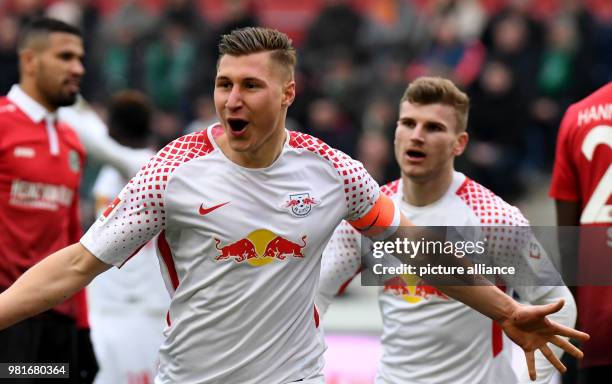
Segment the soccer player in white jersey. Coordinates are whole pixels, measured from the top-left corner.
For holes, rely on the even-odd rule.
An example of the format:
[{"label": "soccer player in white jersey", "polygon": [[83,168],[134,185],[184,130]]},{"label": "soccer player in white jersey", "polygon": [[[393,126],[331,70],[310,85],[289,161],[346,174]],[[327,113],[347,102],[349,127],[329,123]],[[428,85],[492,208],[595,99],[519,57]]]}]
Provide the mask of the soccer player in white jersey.
[{"label": "soccer player in white jersey", "polygon": [[[359,163],[313,137],[284,129],[286,113],[295,96],[295,52],[287,36],[275,30],[264,28],[244,28],[222,36],[213,97],[220,124],[180,138],[163,148],[130,182],[78,243],[59,251],[31,269],[0,296],[0,329],[53,305],[113,265],[120,267],[142,246],[157,234],[162,274],[172,296],[156,383],[251,383],[256,384],[323,383],[322,371],[324,346],[318,341],[318,314],[313,302],[319,275],[321,255],[336,226],[345,218],[367,235],[372,227],[384,228],[391,239],[404,235],[411,222],[404,218]],[[546,344],[552,342],[579,357],[583,354],[559,335],[587,339],[589,335],[558,324],[545,317],[563,307],[563,301],[545,306],[526,306],[516,302],[491,285],[474,287],[444,287],[444,292],[470,305],[497,321],[507,334],[525,349],[530,366],[535,349],[543,350],[558,369],[564,368]]]},{"label": "soccer player in white jersey", "polygon": [[[420,226],[490,226],[528,226],[528,222],[517,208],[511,206],[487,189],[454,169],[454,159],[463,153],[468,142],[467,126],[469,98],[448,79],[424,77],[413,81],[406,90],[400,102],[399,117],[395,134],[395,155],[401,170],[401,178],[382,187],[381,192],[392,198],[406,217]],[[417,276],[404,275],[390,279],[380,288],[379,301],[383,322],[383,355],[377,374],[376,383],[406,383],[423,384],[446,383],[523,383],[529,381],[527,369],[519,370],[516,378],[511,366],[511,346],[502,337],[502,330],[495,322],[432,287],[423,284]],[[362,271],[362,262],[360,234],[344,222],[336,230],[324,253],[319,287],[316,302],[320,312],[324,314],[334,295],[345,288],[355,275]],[[500,283],[510,289],[514,288],[522,300],[535,304],[549,304],[564,298],[565,307],[549,317],[562,324],[574,327],[576,315],[575,302],[566,286],[525,286],[509,275]],[[508,246],[514,246],[514,236],[490,237],[487,255],[492,258],[503,258]],[[554,368],[539,353],[536,358],[539,383],[549,383]],[[537,258],[529,255],[530,247],[524,247],[519,257],[535,271],[544,260],[539,253]],[[542,249],[535,239],[534,249]],[[513,276],[519,279],[524,270]],[[556,348],[557,357],[563,352]]]}]

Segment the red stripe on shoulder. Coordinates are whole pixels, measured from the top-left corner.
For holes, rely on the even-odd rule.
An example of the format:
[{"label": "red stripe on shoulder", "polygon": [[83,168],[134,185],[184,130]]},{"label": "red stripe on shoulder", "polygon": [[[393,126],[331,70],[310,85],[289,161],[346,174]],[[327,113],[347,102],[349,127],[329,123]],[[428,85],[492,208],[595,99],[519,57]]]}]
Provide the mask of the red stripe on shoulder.
[{"label": "red stripe on shoulder", "polygon": [[470,178],[466,177],[465,178],[465,179],[459,188],[457,189],[456,194],[460,196],[462,195],[467,191],[465,190],[472,180]]},{"label": "red stripe on shoulder", "polygon": [[456,194],[467,206],[471,208],[482,224],[497,226],[524,226],[529,224],[518,208],[512,206],[488,189],[480,184],[466,177],[464,183],[457,189]]},{"label": "red stripe on shoulder", "polygon": [[347,207],[349,210],[349,217],[362,213],[365,207],[373,207],[376,202],[371,200],[377,196],[378,185],[367,172],[361,163],[353,159],[341,151],[333,148],[319,139],[304,133],[292,131],[289,134],[289,139],[288,144],[291,148],[307,150],[321,157],[330,163],[342,179]]},{"label": "red stripe on shoulder", "polygon": [[292,131],[289,134],[289,146],[293,148],[305,149],[317,154],[331,162],[337,169],[344,160],[348,159],[348,156],[339,151],[334,149],[319,139],[308,134]]},{"label": "red stripe on shoulder", "polygon": [[396,180],[388,183],[381,187],[380,191],[386,195],[390,197],[391,197],[397,194],[399,189],[399,184],[401,180],[402,179],[398,179]]},{"label": "red stripe on shoulder", "polygon": [[146,166],[141,169],[141,181],[145,181],[154,185],[162,187],[161,189],[165,190],[167,180],[170,175],[176,168],[185,163],[196,158],[201,157],[213,151],[214,147],[208,136],[208,129],[183,136],[175,140],[168,144],[153,157]]}]

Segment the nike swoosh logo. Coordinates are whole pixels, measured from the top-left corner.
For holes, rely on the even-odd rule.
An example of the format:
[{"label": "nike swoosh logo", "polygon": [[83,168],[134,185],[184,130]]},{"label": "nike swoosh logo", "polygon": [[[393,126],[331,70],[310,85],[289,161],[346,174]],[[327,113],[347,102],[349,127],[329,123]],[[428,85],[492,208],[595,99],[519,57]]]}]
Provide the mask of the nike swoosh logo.
[{"label": "nike swoosh logo", "polygon": [[202,203],[199,209],[199,213],[202,215],[205,215],[227,204],[229,204],[229,200],[228,202],[223,203],[213,206],[209,208],[205,208]]}]

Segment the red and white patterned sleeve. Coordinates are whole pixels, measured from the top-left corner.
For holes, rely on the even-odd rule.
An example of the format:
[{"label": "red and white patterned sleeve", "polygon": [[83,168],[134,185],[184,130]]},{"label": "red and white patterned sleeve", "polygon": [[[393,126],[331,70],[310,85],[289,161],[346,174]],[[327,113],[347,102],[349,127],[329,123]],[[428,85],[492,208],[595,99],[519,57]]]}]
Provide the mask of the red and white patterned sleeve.
[{"label": "red and white patterned sleeve", "polygon": [[491,266],[515,267],[515,273],[499,276],[499,283],[514,288],[524,300],[533,300],[549,291],[552,286],[562,284],[561,277],[549,258],[545,250],[535,235],[528,221],[517,207],[512,206],[483,186],[469,179],[457,194],[468,205],[479,219],[483,236],[486,238],[486,260],[477,260]]},{"label": "red and white patterned sleeve", "polygon": [[327,160],[335,169],[341,181],[344,193],[347,210],[346,220],[361,233],[369,237],[384,237],[394,232],[399,223],[400,215],[399,210],[391,199],[380,193],[379,185],[370,175],[360,162],[353,159],[344,153],[331,147],[319,139],[303,133],[291,132],[289,143],[290,147],[308,150]]},{"label": "red and white patterned sleeve", "polygon": [[[384,260],[372,260],[371,242],[363,237],[353,226],[346,221],[342,221],[340,225],[336,228],[323,253],[321,268],[320,279],[316,297],[316,304],[321,316],[325,313],[334,296],[342,293],[356,276],[365,268],[364,263],[368,265],[374,262],[382,262],[383,264],[394,265],[395,260],[390,256],[385,255]],[[398,191],[399,179],[380,188],[381,196],[390,197],[394,196]]]},{"label": "red and white patterned sleeve", "polygon": [[169,178],[180,165],[214,150],[208,138],[205,130],[179,138],[169,144],[157,153],[129,182],[114,200],[80,240],[81,244],[102,261],[120,267],[144,245],[165,228],[166,213],[164,207],[166,188]]},{"label": "red and white patterned sleeve", "polygon": [[358,275],[362,269],[361,256],[361,246],[362,236],[349,224],[343,220],[340,225],[336,228],[323,253],[321,265],[320,279],[315,300],[316,306],[320,314],[324,315],[334,296],[343,292],[350,283],[354,277]]}]

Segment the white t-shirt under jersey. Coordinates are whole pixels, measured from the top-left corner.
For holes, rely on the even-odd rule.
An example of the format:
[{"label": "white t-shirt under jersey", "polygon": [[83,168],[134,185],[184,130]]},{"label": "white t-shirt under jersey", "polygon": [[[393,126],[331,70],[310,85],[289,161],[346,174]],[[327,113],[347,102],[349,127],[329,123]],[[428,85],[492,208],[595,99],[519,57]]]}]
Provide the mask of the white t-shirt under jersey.
[{"label": "white t-shirt under jersey", "polygon": [[[503,337],[501,328],[490,319],[460,302],[449,298],[433,287],[420,285],[417,277],[396,277],[380,288],[379,299],[383,322],[382,346],[383,352],[376,381],[379,384],[409,383],[414,384],[439,384],[517,383],[511,367],[509,341]],[[419,226],[470,226],[473,231],[479,226],[527,226],[528,222],[516,207],[511,206],[487,189],[455,171],[450,189],[437,201],[425,207],[412,206],[403,201],[402,187],[400,179],[383,187],[380,191],[391,197],[399,206],[403,214]],[[355,276],[361,268],[360,236],[349,224],[343,223],[336,230],[323,255],[321,277],[316,300],[318,309],[324,313],[335,294]],[[510,287],[514,286],[523,300],[532,301],[545,294],[551,287],[528,287],[509,279],[503,283]],[[488,257],[507,258],[505,242],[502,248],[497,240],[488,243]],[[525,262],[535,269],[532,262],[526,255]]]},{"label": "white t-shirt under jersey", "polygon": [[317,338],[318,316],[314,303],[322,252],[334,229],[343,219],[356,220],[368,215],[379,199],[379,187],[359,163],[311,136],[289,131],[281,153],[270,167],[259,169],[243,168],[230,161],[217,146],[214,138],[222,128],[215,126],[200,132],[181,137],[165,147],[127,185],[116,200],[82,238],[82,244],[104,262],[120,266],[145,243],[159,233],[158,246],[163,276],[172,297],[164,342],[160,350],[160,366],[156,383],[280,384],[303,380],[321,382],[324,347]]}]

